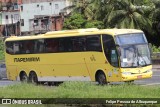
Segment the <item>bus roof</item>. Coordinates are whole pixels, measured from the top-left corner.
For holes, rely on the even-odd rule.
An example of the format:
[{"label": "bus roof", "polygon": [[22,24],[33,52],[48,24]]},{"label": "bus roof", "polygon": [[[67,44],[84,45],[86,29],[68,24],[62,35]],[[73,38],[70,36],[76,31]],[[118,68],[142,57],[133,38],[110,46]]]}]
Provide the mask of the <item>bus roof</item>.
[{"label": "bus roof", "polygon": [[142,33],[142,31],[141,30],[131,29],[102,29],[100,30],[96,28],[89,28],[87,29],[82,29],[68,30],[56,31],[48,32],[45,34],[36,35],[28,36],[12,36],[6,39],[5,41],[23,40],[39,39],[44,38],[50,38],[55,37],[53,38],[63,37],[76,36],[80,35],[78,36],[83,35],[81,36],[86,35],[101,34],[109,34],[114,36],[115,35],[123,34],[132,33]]},{"label": "bus roof", "polygon": [[143,33],[143,31],[135,29],[101,29],[103,30],[99,30],[104,34],[110,34],[114,36],[114,35],[118,35],[132,33]]}]

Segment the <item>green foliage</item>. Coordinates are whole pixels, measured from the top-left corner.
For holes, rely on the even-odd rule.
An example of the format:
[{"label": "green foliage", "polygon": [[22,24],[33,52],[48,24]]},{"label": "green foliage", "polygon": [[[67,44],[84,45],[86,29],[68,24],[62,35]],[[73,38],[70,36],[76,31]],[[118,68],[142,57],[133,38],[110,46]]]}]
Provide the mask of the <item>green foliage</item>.
[{"label": "green foliage", "polygon": [[0,60],[4,60],[4,44],[2,40],[0,40]]},{"label": "green foliage", "polygon": [[154,45],[152,45],[152,51],[155,52],[160,52],[160,47],[158,47]]},{"label": "green foliage", "polygon": [[155,86],[149,87],[134,85],[128,85],[126,84],[102,86],[97,85],[90,82],[64,82],[64,83],[57,87],[39,86],[41,85],[36,86],[32,84],[22,83],[17,84],[15,85],[3,87],[0,87],[0,96],[3,98],[160,98],[160,94],[159,91],[160,87],[159,86],[153,87]]},{"label": "green foliage", "polygon": [[63,28],[66,29],[73,29],[84,28],[84,26],[86,22],[86,20],[85,20],[83,15],[79,14],[73,13],[70,17],[65,19],[64,25]]},{"label": "green foliage", "polygon": [[86,22],[85,27],[86,28],[96,28],[103,29],[104,27],[104,23],[101,21],[94,20]]},{"label": "green foliage", "polygon": [[85,19],[84,15],[77,13],[73,13],[72,15],[65,19],[63,29],[72,29],[87,28],[104,28],[103,22],[101,21],[93,20],[89,21]]}]

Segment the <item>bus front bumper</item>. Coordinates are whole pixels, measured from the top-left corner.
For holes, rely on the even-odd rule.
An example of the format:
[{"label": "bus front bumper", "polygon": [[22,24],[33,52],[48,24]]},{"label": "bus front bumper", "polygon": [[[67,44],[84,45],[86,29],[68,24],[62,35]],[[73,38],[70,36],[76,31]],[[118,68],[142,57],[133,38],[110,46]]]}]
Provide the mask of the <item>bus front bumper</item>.
[{"label": "bus front bumper", "polygon": [[152,76],[152,71],[151,71],[147,73],[131,74],[122,74],[122,76],[121,80],[124,81],[138,80],[142,79],[151,78]]}]

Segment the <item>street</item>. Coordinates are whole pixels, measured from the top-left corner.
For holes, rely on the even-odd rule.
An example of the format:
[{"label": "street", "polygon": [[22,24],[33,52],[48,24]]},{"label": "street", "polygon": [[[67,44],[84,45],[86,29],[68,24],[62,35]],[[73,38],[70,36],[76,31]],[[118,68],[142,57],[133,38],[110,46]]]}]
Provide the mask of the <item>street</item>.
[{"label": "street", "polygon": [[155,68],[154,67],[153,72],[152,78],[141,80],[137,80],[136,79],[135,84],[139,84],[144,86],[155,85],[160,85],[160,69],[159,68]]}]

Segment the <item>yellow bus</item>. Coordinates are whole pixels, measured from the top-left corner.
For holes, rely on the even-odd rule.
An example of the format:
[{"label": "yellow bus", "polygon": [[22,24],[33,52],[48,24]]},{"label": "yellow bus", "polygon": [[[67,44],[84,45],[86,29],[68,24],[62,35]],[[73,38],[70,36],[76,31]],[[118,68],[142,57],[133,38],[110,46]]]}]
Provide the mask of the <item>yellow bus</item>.
[{"label": "yellow bus", "polygon": [[130,82],[138,79],[151,78],[152,76],[152,67],[151,62],[150,49],[146,38],[144,34],[141,30],[129,29],[105,29],[101,30],[94,28],[86,29],[69,30],[49,32],[48,33],[35,36],[26,36],[18,37],[14,36],[10,37],[5,40],[5,57],[8,79],[12,80],[29,81],[34,83],[43,82],[51,82],[74,81],[95,81],[101,84],[105,84],[111,82],[118,82],[123,81]]}]

